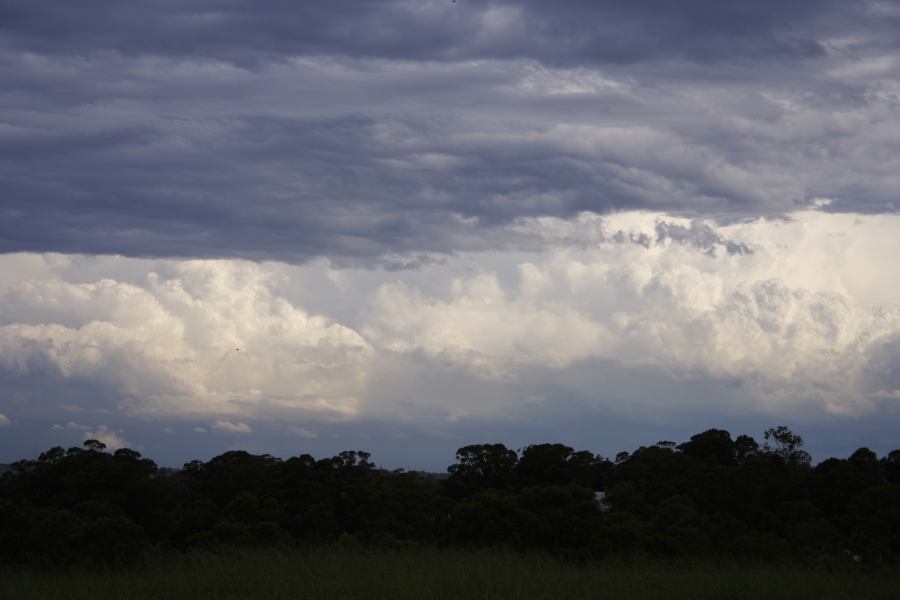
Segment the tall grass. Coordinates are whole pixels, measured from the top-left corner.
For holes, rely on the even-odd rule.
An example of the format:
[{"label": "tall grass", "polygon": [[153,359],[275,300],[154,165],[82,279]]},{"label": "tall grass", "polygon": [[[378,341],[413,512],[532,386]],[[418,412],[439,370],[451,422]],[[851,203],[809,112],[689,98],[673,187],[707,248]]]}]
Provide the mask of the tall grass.
[{"label": "tall grass", "polygon": [[192,554],[152,561],[125,569],[48,571],[32,568],[0,571],[0,599],[19,600],[45,599],[90,600],[113,598],[124,600],[231,599],[243,598],[328,600],[357,598],[377,600],[480,599],[554,599],[628,600],[632,599],[701,600],[779,599],[802,600],[856,599],[860,600],[900,599],[900,574],[896,570],[828,572],[823,570],[793,570],[771,566],[696,564],[611,563],[579,564],[561,562],[548,557],[491,551],[435,550],[372,552],[328,548],[320,550],[263,550],[221,554]]}]

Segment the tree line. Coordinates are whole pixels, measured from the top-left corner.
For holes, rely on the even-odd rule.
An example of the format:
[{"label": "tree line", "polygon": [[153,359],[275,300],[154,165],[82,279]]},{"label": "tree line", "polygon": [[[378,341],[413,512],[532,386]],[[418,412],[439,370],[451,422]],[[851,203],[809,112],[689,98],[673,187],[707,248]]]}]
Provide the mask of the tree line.
[{"label": "tree line", "polygon": [[742,560],[880,564],[900,562],[900,449],[881,457],[862,447],[847,458],[830,458],[813,466],[800,437],[783,426],[765,431],[764,442],[716,428],[705,431],[680,444],[666,441],[619,454],[612,460],[558,443],[533,444],[517,451],[500,444],[476,444],[460,448],[445,477],[378,468],[364,451],[347,451],[323,460],[304,454],[286,459],[232,450],[206,461],[190,461],[181,470],[163,469],[131,448],[108,452],[102,443],[90,439],[81,447],[51,448],[34,460],[17,461],[0,478],[0,564],[119,563],[152,554],[222,546],[240,546],[333,544],[385,548],[497,546],[545,550],[569,556],[725,557]]}]

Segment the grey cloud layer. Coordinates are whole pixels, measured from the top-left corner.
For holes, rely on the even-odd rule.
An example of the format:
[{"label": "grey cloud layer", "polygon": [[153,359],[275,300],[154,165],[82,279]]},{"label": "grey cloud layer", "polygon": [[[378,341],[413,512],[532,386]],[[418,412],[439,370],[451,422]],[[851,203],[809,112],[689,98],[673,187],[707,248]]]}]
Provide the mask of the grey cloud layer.
[{"label": "grey cloud layer", "polygon": [[38,51],[64,53],[101,48],[137,53],[213,56],[240,61],[306,53],[343,54],[348,56],[450,60],[455,59],[529,57],[545,62],[570,64],[636,62],[660,56],[680,56],[708,63],[734,58],[805,57],[823,53],[817,28],[884,24],[871,12],[872,3],[861,2],[850,8],[833,1],[799,0],[789,3],[767,0],[747,4],[698,0],[673,3],[662,0],[641,0],[624,3],[613,0],[564,0],[559,2],[462,0],[454,4],[444,0],[338,0],[326,4],[278,0],[174,1],[139,1],[126,4],[93,0],[73,4],[64,0],[36,3],[25,0],[7,1],[0,14],[12,42]]},{"label": "grey cloud layer", "polygon": [[782,2],[456,2],[195,2],[4,2],[0,11],[0,251],[119,253],[134,256],[231,257],[301,261],[323,254],[344,262],[416,263],[423,254],[518,245],[505,225],[525,217],[637,208],[728,218],[786,213],[827,197],[832,210],[894,212],[900,187],[900,60],[896,46],[900,16],[891,3]]}]

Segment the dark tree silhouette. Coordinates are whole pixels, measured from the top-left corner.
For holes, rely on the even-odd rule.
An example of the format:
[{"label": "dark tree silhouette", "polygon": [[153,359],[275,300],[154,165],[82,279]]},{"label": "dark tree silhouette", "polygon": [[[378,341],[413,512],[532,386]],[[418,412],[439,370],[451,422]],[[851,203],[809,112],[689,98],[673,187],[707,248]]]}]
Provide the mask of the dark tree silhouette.
[{"label": "dark tree silhouette", "polygon": [[89,452],[102,452],[108,447],[103,443],[95,439],[88,439],[83,442],[83,448]]},{"label": "dark tree silhouette", "polygon": [[860,448],[845,459],[829,458],[812,467],[800,436],[783,426],[767,429],[763,448],[751,437],[711,428],[680,444],[666,441],[618,454],[615,462],[559,443],[532,444],[516,452],[499,443],[460,447],[445,476],[378,469],[367,452],[356,450],[321,459],[305,454],[286,459],[234,450],[205,461],[190,461],[181,470],[161,469],[133,449],[121,448],[110,454],[99,440],[86,440],[82,448],[50,448],[34,460],[19,460],[0,476],[0,564],[112,563],[140,558],[148,553],[223,545],[236,546],[324,544],[397,548],[421,545],[499,545],[550,550],[567,556],[630,555],[731,557],[737,559],[808,561],[820,565],[860,560],[865,564],[900,563],[900,449],[880,458],[868,448]]},{"label": "dark tree silhouette", "polygon": [[[809,465],[811,461],[810,455],[802,449],[804,442],[801,437],[782,425],[765,431],[764,435],[766,442],[764,446],[764,451],[780,458],[786,463],[792,465]],[[769,444],[770,439],[774,445]]]}]

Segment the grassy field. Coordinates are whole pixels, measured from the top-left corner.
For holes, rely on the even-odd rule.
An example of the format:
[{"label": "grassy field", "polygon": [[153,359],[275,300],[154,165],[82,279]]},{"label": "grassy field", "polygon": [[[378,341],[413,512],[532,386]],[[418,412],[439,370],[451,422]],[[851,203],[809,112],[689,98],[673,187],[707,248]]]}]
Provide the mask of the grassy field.
[{"label": "grassy field", "polygon": [[622,564],[574,565],[543,557],[484,551],[454,551],[364,552],[328,549],[320,551],[258,551],[229,554],[197,554],[150,562],[123,570],[87,571],[83,570],[53,571],[30,569],[0,571],[0,598],[22,600],[40,599],[93,600],[102,598],[162,600],[188,598],[192,600],[251,598],[272,599],[417,599],[618,599],[715,600],[764,599],[817,600],[840,599],[879,600],[900,598],[900,573],[895,571],[829,573],[821,570],[794,570],[757,566]]}]

